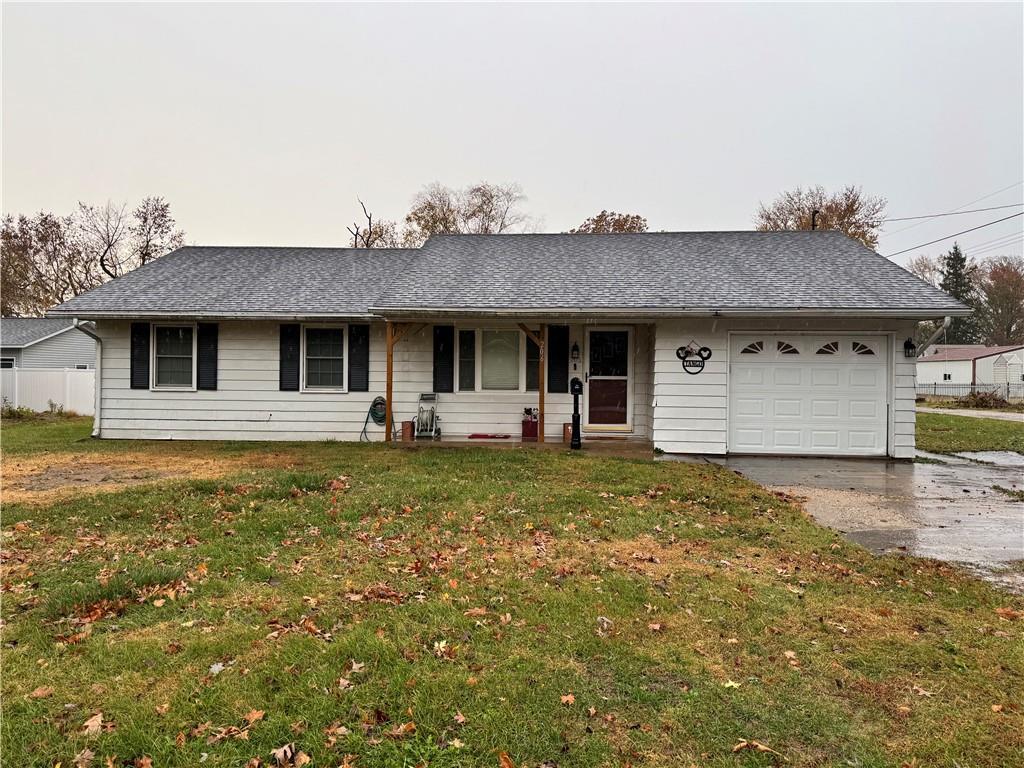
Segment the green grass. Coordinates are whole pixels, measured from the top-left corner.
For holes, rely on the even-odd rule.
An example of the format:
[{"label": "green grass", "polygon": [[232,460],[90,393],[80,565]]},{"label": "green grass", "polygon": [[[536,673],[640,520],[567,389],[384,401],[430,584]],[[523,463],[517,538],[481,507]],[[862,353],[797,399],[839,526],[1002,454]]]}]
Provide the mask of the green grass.
[{"label": "green grass", "polygon": [[[942,564],[905,557],[876,558],[762,489],[718,466],[608,458],[554,451],[473,448],[405,450],[354,444],[268,446],[207,443],[169,448],[227,456],[283,451],[282,466],[249,469],[218,480],[178,480],[4,506],[2,749],[18,765],[69,765],[85,747],[120,766],[149,755],[156,766],[245,765],[251,757],[273,766],[270,750],[292,742],[319,766],[337,766],[350,754],[357,768],[497,766],[503,751],[519,766],[767,766],[779,764],[773,754],[731,750],[740,738],[767,744],[795,766],[1010,765],[1024,761],[1020,706],[1024,689],[1023,601]],[[167,443],[74,442],[64,423],[3,427],[4,448],[35,456],[76,452],[168,451]],[[98,712],[114,726],[94,736],[83,734],[83,724]],[[240,739],[218,729],[243,728],[252,709],[265,712]],[[54,688],[49,696],[30,696],[40,685]]]},{"label": "green grass", "polygon": [[916,444],[919,449],[936,453],[952,453],[966,451],[978,451],[1001,450],[1024,452],[1024,423],[1004,420],[954,416],[930,413],[917,413]]}]

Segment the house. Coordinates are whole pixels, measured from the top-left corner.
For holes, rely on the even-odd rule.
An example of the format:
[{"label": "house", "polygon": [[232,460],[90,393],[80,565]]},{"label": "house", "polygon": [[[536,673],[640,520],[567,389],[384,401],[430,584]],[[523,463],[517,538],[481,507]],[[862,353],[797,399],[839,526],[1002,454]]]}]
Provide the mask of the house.
[{"label": "house", "polygon": [[917,381],[918,385],[931,384],[964,385],[989,385],[1008,384],[1024,382],[1024,345],[989,346],[981,345],[933,345],[919,358],[917,368]]},{"label": "house", "polygon": [[837,231],[434,236],[420,249],[368,250],[317,248],[186,247],[54,308],[52,316],[94,320],[101,343],[95,432],[102,437],[188,439],[359,439],[388,440],[393,434],[366,418],[374,397],[386,397],[388,423],[414,418],[420,393],[435,393],[444,440],[499,434],[518,436],[524,408],[539,408],[539,438],[557,442],[574,409],[569,381],[581,379],[583,439],[633,439],[670,453],[758,453],[913,457],[915,352],[906,347],[919,320],[966,315],[970,309]]},{"label": "house", "polygon": [[72,318],[25,318],[5,317],[0,319],[0,369],[21,368],[57,368],[90,369],[95,368],[96,356],[96,342],[86,334],[74,328]]}]

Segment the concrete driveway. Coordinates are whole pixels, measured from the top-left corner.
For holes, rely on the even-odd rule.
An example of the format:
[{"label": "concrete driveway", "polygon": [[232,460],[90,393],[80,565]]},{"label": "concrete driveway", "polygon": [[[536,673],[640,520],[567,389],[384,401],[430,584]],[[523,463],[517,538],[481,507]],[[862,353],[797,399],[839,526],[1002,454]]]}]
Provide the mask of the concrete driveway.
[{"label": "concrete driveway", "polygon": [[928,463],[892,462],[871,460],[757,457],[732,457],[716,461],[767,487],[806,499],[805,509],[819,521],[877,553],[903,552],[963,564],[983,576],[1016,591],[1024,592],[1024,572],[1019,567],[1008,569],[1011,562],[1024,560],[1024,503],[993,487],[1024,491],[1024,472],[1020,466],[985,464],[953,456],[923,455]]}]

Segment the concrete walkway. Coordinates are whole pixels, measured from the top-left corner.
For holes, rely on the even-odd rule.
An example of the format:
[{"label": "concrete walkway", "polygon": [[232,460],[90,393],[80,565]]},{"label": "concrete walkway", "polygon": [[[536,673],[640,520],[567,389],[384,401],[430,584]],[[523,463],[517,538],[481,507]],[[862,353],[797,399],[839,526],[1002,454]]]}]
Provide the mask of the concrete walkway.
[{"label": "concrete walkway", "polygon": [[1011,421],[1015,421],[1024,426],[1024,413],[1020,413],[992,410],[958,409],[946,408],[933,408],[917,406],[916,410],[919,412],[976,418],[982,418]]},{"label": "concrete walkway", "polygon": [[711,460],[741,473],[758,483],[803,499],[805,510],[821,523],[827,525],[878,554],[903,552],[965,565],[976,573],[1014,591],[1024,592],[1024,573],[1009,564],[1024,559],[1024,503],[997,489],[1024,490],[1024,475],[1020,467],[983,464],[959,457],[927,455],[928,463],[854,459],[739,457]]}]

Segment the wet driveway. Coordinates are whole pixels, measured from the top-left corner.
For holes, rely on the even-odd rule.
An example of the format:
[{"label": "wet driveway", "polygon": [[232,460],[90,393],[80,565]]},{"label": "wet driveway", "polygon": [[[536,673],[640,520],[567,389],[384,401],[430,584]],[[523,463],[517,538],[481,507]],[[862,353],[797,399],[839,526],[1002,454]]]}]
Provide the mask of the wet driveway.
[{"label": "wet driveway", "polygon": [[983,576],[1017,591],[1024,592],[1024,571],[1009,564],[1024,559],[1024,503],[995,488],[1024,491],[1024,469],[1011,463],[1020,459],[1019,455],[993,457],[1003,464],[980,463],[963,457],[920,454],[924,462],[891,462],[872,460],[754,457],[733,457],[714,461],[735,470],[761,484],[806,499],[805,507],[819,522],[837,530],[876,553],[903,552],[965,565]]}]

